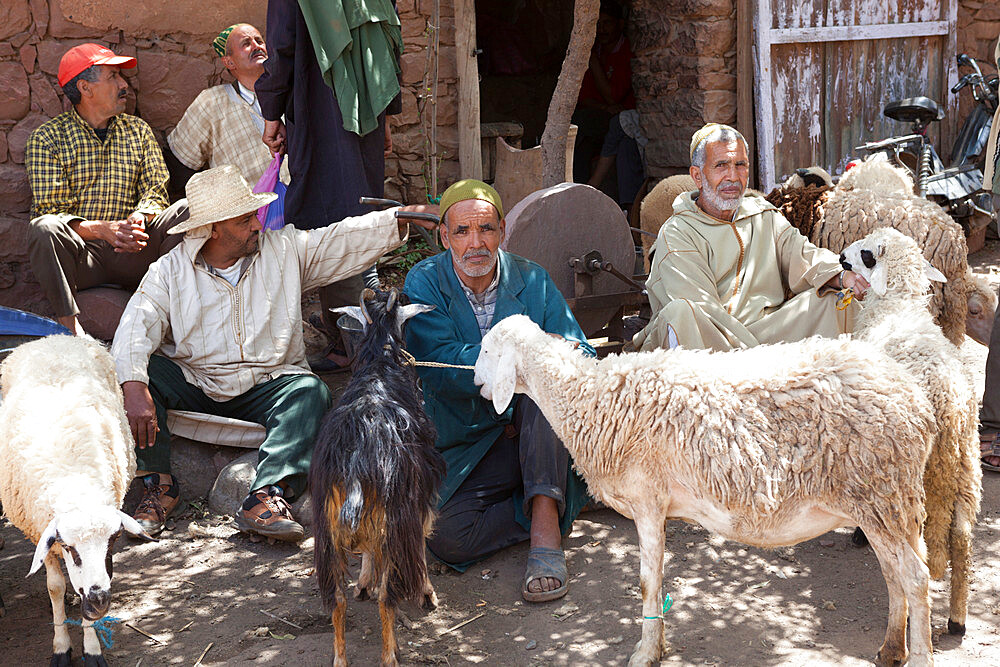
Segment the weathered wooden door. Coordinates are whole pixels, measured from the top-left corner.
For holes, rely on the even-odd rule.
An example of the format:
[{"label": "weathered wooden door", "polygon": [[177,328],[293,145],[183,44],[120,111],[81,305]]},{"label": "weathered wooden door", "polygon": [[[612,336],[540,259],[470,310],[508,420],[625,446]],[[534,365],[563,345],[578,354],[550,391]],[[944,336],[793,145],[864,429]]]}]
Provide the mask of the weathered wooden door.
[{"label": "weathered wooden door", "polygon": [[909,132],[907,126],[883,117],[882,108],[892,100],[923,95],[944,106],[947,112],[943,127],[936,123],[929,134],[942,155],[941,137],[952,137],[958,98],[948,90],[957,81],[956,50],[957,0],[757,0],[754,31],[756,132],[760,187],[766,192],[800,166],[820,165],[832,173],[840,173],[856,146],[863,142]]}]

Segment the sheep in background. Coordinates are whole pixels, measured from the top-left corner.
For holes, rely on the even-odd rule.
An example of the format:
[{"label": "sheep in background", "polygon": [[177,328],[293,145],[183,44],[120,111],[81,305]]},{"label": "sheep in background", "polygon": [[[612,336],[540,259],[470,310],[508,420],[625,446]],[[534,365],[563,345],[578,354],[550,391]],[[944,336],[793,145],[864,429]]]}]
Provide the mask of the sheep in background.
[{"label": "sheep in background", "polygon": [[899,363],[915,377],[934,408],[936,420],[934,438],[924,475],[927,517],[924,530],[930,576],[936,579],[942,578],[951,562],[949,633],[964,634],[968,600],[972,534],[980,504],[982,473],[979,463],[978,400],[973,380],[956,347],[949,345],[940,328],[933,323],[927,307],[931,280],[944,281],[944,277],[925,260],[916,242],[892,228],[881,228],[847,247],[840,257],[845,269],[857,271],[871,283],[863,308],[856,321],[854,337],[870,342]]},{"label": "sheep in background", "polygon": [[66,588],[59,557],[63,557],[74,592],[80,596],[83,620],[84,662],[88,667],[106,666],[93,624],[107,613],[111,601],[112,547],[122,531],[151,540],[134,519],[119,510],[135,471],[133,444],[113,363],[107,351],[90,337],[52,336],[18,346],[0,366],[2,399],[0,416],[0,500],[7,516],[36,546],[29,574],[36,572],[44,562],[54,624],[52,666],[70,666],[72,649],[66,622],[64,597]]},{"label": "sheep in background", "polygon": [[932,408],[908,372],[867,344],[849,340],[812,338],[799,342],[720,353],[674,349],[587,359],[568,342],[554,340],[526,317],[518,315],[501,320],[485,335],[474,373],[483,395],[501,412],[516,392],[531,396],[565,445],[594,497],[636,522],[640,543],[643,616],[642,641],[628,664],[633,667],[655,664],[661,654],[661,589],[665,523],[668,518],[689,519],[727,538],[767,548],[795,544],[843,526],[863,525],[880,560],[890,596],[888,630],[877,661],[881,666],[905,661],[908,605],[912,665],[932,664],[927,571],[921,529],[924,518],[923,474],[933,423]]},{"label": "sheep in background", "polygon": [[338,404],[325,416],[317,440],[309,473],[315,532],[315,568],[324,605],[331,610],[334,630],[334,666],[346,667],[345,638],[346,597],[344,593],[349,551],[361,550],[363,555],[356,597],[363,600],[377,589],[382,633],[382,665],[397,665],[397,646],[394,634],[395,610],[399,600],[421,598],[425,607],[434,608],[438,602],[427,574],[424,542],[433,525],[438,489],[445,475],[445,461],[435,446],[435,428],[423,410],[415,371],[404,359],[401,341],[404,321],[434,306],[408,304],[394,287],[389,293],[363,290],[360,307],[337,308],[361,322],[365,337],[358,350],[355,371]]},{"label": "sheep in background", "polygon": [[892,227],[912,238],[919,244],[929,262],[946,276],[948,283],[934,286],[930,307],[932,315],[948,339],[956,345],[963,344],[966,333],[982,345],[988,345],[997,303],[996,291],[983,279],[974,275],[968,267],[968,251],[963,230],[936,203],[914,195],[912,181],[903,169],[894,166],[877,154],[846,172],[835,188],[807,187],[799,189],[785,185],[771,192],[766,198],[814,244],[837,252],[877,228]]},{"label": "sheep in background", "polygon": [[640,206],[640,228],[654,236],[642,235],[643,255],[646,259],[646,271],[649,267],[649,254],[655,242],[655,236],[665,221],[673,215],[673,202],[680,194],[698,189],[692,177],[687,174],[676,174],[668,177],[658,182],[642,200]]}]

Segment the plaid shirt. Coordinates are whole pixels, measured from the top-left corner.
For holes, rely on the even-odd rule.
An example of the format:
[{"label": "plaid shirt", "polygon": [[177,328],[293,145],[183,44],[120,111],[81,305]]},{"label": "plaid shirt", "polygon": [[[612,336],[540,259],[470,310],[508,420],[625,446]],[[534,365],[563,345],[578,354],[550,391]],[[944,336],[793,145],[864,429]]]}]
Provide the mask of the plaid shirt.
[{"label": "plaid shirt", "polygon": [[[223,84],[203,90],[190,105],[177,125],[167,136],[167,143],[180,162],[192,170],[229,164],[236,167],[252,187],[257,183],[272,160],[269,150],[262,141],[263,121],[256,99],[252,104],[236,94],[232,84]],[[283,161],[280,174],[282,182],[289,183],[287,163]]]},{"label": "plaid shirt", "polygon": [[500,264],[499,259],[496,264],[496,271],[495,276],[491,283],[483,293],[477,294],[465,285],[457,271],[455,276],[459,278],[459,283],[467,298],[475,316],[480,330],[481,336],[485,335],[492,325],[497,297],[500,277]]},{"label": "plaid shirt", "polygon": [[122,220],[135,211],[156,215],[169,205],[166,189],[168,174],[161,151],[148,124],[137,117],[123,113],[110,119],[106,141],[101,142],[92,127],[84,121],[74,109],[64,113],[45,123],[32,132],[27,145],[25,164],[33,194],[32,217],[48,214],[62,215],[68,219],[105,220]]}]

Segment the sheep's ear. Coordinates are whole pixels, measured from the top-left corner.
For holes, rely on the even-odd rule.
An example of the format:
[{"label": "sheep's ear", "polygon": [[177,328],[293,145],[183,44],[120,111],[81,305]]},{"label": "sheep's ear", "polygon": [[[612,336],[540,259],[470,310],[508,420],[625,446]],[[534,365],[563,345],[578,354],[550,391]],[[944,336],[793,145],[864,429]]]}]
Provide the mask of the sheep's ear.
[{"label": "sheep's ear", "polygon": [[924,272],[928,279],[946,284],[947,280],[945,276],[925,259],[924,260]]},{"label": "sheep's ear", "polygon": [[134,518],[123,512],[118,511],[121,521],[122,528],[130,535],[151,542],[157,542],[158,540],[148,534]]},{"label": "sheep's ear", "polygon": [[875,293],[881,296],[885,295],[887,288],[887,273],[885,263],[881,262],[878,262],[872,271],[868,280],[871,287]]},{"label": "sheep's ear", "polygon": [[497,414],[502,414],[508,407],[512,401],[516,384],[516,374],[515,353],[510,345],[504,345],[501,349],[497,362],[493,384],[491,390],[493,406]]},{"label": "sheep's ear", "polygon": [[401,327],[409,319],[419,314],[434,310],[437,306],[426,304],[415,303],[402,306],[397,310],[397,324]]},{"label": "sheep's ear", "polygon": [[365,329],[367,328],[367,324],[361,309],[360,306],[343,306],[341,307],[333,308],[329,309],[330,312],[346,314],[357,321]]},{"label": "sheep's ear", "polygon": [[53,546],[60,540],[57,527],[57,518],[53,518],[43,532],[38,541],[34,554],[31,566],[27,576],[30,576],[39,570],[50,551]]}]

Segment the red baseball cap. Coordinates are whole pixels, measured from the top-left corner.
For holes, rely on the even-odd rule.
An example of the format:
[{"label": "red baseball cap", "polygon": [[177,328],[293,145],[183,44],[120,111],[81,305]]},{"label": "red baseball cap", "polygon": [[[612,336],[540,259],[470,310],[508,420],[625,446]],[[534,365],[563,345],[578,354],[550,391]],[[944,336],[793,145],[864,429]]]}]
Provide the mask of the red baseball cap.
[{"label": "red baseball cap", "polygon": [[63,86],[76,76],[93,65],[109,65],[121,68],[134,68],[137,63],[135,57],[119,56],[106,47],[92,43],[85,43],[72,48],[64,54],[60,61],[57,78],[59,85]]}]

